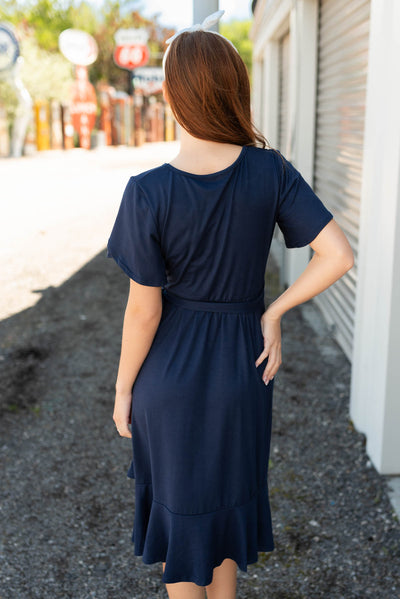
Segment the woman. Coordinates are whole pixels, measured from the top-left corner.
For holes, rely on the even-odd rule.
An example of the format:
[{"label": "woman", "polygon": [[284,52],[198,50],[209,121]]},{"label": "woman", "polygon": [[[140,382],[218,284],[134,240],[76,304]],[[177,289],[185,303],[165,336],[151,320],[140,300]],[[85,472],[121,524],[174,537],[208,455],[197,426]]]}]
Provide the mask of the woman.
[{"label": "woman", "polygon": [[[124,320],[120,362],[116,385],[114,419],[119,435],[133,438],[133,458],[128,475],[135,479],[135,514],[133,536],[136,555],[142,555],[145,563],[163,562],[163,577],[170,599],[215,599],[235,598],[237,567],[247,572],[247,565],[258,560],[258,552],[274,550],[268,494],[267,475],[270,443],[273,381],[281,363],[281,318],[286,311],[322,292],[353,266],[353,255],[347,239],[325,206],[290,162],[270,147],[251,124],[249,78],[244,64],[234,46],[221,35],[205,29],[224,13],[219,10],[201,25],[176,33],[164,57],[164,94],[181,128],[181,148],[174,160],[130,178],[108,244],[108,252],[130,277],[130,292]],[[264,274],[275,223],[282,230],[287,248],[309,245],[315,252],[301,276],[264,310]]]}]

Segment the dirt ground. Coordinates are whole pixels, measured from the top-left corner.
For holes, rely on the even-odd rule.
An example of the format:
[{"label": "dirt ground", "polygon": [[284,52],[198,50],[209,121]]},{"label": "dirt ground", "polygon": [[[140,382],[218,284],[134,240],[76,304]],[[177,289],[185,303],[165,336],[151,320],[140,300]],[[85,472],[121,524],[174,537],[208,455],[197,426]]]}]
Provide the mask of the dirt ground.
[{"label": "dirt ground", "polygon": [[[130,440],[118,438],[112,420],[113,391],[118,359],[123,312],[128,293],[128,279],[102,251],[61,285],[46,289],[36,304],[0,322],[1,456],[2,464],[1,515],[0,595],[2,599],[147,599],[168,597],[161,581],[161,564],[145,565],[133,552],[131,537],[134,509],[134,482],[126,477],[131,451]],[[287,313],[283,319],[283,363],[275,381],[270,474],[270,491],[276,550],[270,554],[260,553],[258,562],[249,566],[247,573],[238,571],[238,597],[242,599],[365,599],[394,599],[400,597],[400,525],[389,503],[384,477],[379,476],[365,454],[365,438],[354,430],[348,416],[350,365],[323,325],[316,334],[306,320],[316,309],[310,302]],[[269,285],[277,278],[271,263]]]}]

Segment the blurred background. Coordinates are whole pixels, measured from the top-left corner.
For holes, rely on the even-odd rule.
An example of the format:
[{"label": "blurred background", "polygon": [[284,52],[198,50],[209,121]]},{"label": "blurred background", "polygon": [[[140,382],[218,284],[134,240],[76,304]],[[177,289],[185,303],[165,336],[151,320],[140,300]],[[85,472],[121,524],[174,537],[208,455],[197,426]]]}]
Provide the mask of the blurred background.
[{"label": "blurred background", "polygon": [[[174,140],[176,135],[175,126],[170,110],[164,105],[161,92],[162,71],[161,66],[165,40],[174,33],[176,27],[191,24],[193,16],[192,3],[130,0],[124,1],[51,2],[46,0],[19,2],[11,0],[3,2],[0,11],[0,19],[3,23],[0,92],[0,156],[27,155],[43,150],[79,147],[92,148],[102,145],[116,145],[139,146],[146,142]],[[251,43],[248,36],[251,23],[249,8],[245,4],[231,2],[227,8],[227,16],[221,30],[223,34],[236,43],[251,74]],[[15,122],[30,101],[32,105],[27,130],[17,135]]]},{"label": "blurred background", "polygon": [[[0,134],[1,217],[0,222],[2,268],[1,281],[4,292],[0,301],[0,316],[4,318],[36,302],[38,296],[32,289],[58,285],[104,246],[127,178],[137,172],[171,159],[178,150],[179,129],[161,93],[163,76],[161,64],[166,40],[180,27],[191,25],[194,13],[192,3],[130,0],[120,1],[21,1],[7,0],[0,5]],[[251,75],[252,43],[249,38],[251,8],[246,2],[226,2],[221,4],[226,11],[220,30],[237,45]],[[215,8],[198,2],[201,20]],[[96,228],[90,216],[94,210],[96,214]],[[26,252],[29,245],[29,262]]]},{"label": "blurred background", "polygon": [[[218,30],[235,44],[247,67],[251,83],[253,121],[273,146],[290,159],[335,217],[350,241],[355,257],[354,267],[327,290],[283,318],[283,363],[276,381],[270,472],[271,498],[277,549],[249,567],[250,577],[239,571],[239,597],[301,599],[378,597],[394,599],[400,596],[400,368],[400,3],[396,0],[168,0],[57,0],[3,0],[0,5],[0,450],[3,469],[1,502],[0,593],[3,599],[89,598],[104,599],[166,597],[158,563],[149,567],[133,556],[128,532],[133,520],[132,486],[124,476],[130,460],[130,446],[116,436],[111,416],[123,313],[129,281],[105,255],[105,248],[128,177],[171,160],[179,152],[179,128],[161,94],[164,43],[176,30],[198,22],[216,10],[225,9]],[[281,232],[276,227],[266,273],[266,296],[269,301],[298,278],[312,256],[311,248],[286,249]]]}]

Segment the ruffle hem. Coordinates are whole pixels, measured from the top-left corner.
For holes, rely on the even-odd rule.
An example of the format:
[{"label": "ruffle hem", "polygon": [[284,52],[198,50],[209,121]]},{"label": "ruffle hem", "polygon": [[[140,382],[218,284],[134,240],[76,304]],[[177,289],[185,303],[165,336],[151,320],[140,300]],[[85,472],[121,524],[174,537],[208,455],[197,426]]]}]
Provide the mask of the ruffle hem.
[{"label": "ruffle hem", "polygon": [[[162,583],[191,582],[203,587],[212,583],[213,569],[218,566],[227,558],[234,560],[242,571],[247,572],[247,565],[258,562],[258,552],[271,552],[274,548],[267,480],[254,496],[246,504],[224,508],[211,512],[192,515],[175,513],[169,510],[165,505],[153,500],[152,485],[136,483],[135,495],[136,499],[134,523],[132,538],[135,556],[142,556],[143,563],[167,562],[162,577]],[[133,461],[128,472],[128,478],[135,478]]]}]

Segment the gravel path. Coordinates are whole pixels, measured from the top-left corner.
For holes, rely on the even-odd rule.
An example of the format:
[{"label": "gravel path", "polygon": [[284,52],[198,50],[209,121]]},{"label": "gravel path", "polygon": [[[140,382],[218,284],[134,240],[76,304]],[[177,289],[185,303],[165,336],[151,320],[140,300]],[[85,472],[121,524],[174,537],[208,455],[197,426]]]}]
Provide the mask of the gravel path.
[{"label": "gravel path", "polygon": [[[111,418],[114,387],[123,314],[129,282],[103,251],[61,286],[48,288],[36,305],[0,322],[0,379],[2,418],[0,422],[2,467],[0,589],[0,599],[137,599],[168,598],[161,580],[161,564],[147,565],[134,555],[131,540],[134,482],[125,477],[130,460],[130,441],[117,437]],[[275,381],[273,434],[271,450],[270,493],[277,550],[270,554],[260,553],[258,563],[249,566],[248,573],[238,572],[238,597],[242,599],[272,599],[355,598],[394,599],[400,597],[400,525],[389,504],[385,478],[378,475],[366,456],[364,437],[354,430],[348,418],[350,365],[322,325],[316,334],[307,322],[318,315],[311,301],[287,313],[283,319],[283,363]]]}]

